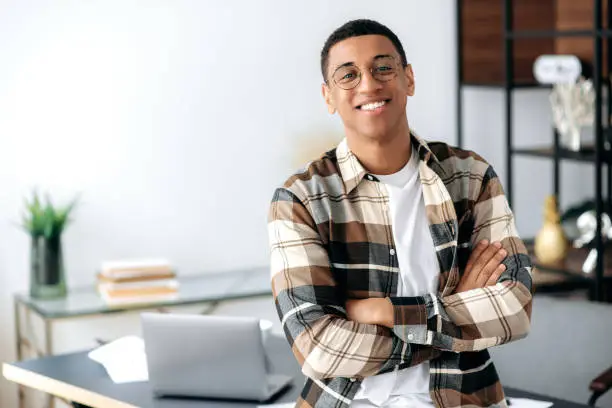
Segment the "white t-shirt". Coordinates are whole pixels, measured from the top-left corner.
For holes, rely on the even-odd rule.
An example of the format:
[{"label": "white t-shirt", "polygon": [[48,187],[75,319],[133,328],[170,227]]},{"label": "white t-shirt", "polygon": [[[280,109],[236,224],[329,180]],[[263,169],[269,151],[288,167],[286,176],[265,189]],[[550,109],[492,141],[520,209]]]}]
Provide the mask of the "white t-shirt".
[{"label": "white t-shirt", "polygon": [[[414,147],[410,160],[402,169],[392,175],[375,175],[385,185],[389,194],[389,207],[396,253],[400,270],[398,282],[398,296],[403,297],[417,296],[436,292],[438,288],[439,267],[432,237],[429,228],[418,169],[418,155]],[[422,401],[414,407],[432,406],[429,394],[429,363],[425,362],[416,366],[379,375],[365,378],[354,400],[367,400],[376,406],[382,406],[399,396],[419,396],[414,402]]]}]

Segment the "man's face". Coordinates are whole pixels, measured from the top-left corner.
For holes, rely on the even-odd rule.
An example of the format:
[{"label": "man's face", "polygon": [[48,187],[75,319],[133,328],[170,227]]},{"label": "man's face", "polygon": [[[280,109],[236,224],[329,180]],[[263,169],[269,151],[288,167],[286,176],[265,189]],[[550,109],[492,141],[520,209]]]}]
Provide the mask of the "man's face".
[{"label": "man's face", "polygon": [[349,38],[338,43],[330,49],[328,62],[327,83],[322,85],[322,91],[330,113],[338,112],[347,131],[366,137],[381,139],[392,136],[402,120],[406,122],[406,107],[407,97],[414,95],[414,79],[411,67],[403,67],[400,56],[392,42],[386,37],[379,35],[368,35]]}]

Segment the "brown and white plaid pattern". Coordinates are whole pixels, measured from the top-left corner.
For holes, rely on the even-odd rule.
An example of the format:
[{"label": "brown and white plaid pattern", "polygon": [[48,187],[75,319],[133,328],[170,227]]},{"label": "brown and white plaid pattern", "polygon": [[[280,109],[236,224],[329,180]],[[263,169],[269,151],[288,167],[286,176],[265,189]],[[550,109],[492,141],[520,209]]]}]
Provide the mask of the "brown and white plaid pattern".
[{"label": "brown and white plaid pattern", "polygon": [[[419,156],[419,172],[429,224],[439,263],[439,292],[415,297],[397,297],[398,269],[388,209],[389,197],[384,185],[366,171],[349,149],[345,139],[339,146],[291,177],[274,193],[269,214],[269,234],[271,253],[271,278],[276,307],[286,336],[307,380],[296,407],[348,407],[358,390],[361,380],[365,377],[430,361],[430,394],[437,407],[506,407],[504,393],[487,348],[523,338],[529,332],[532,297],[531,261],[516,231],[513,216],[493,168],[477,154],[440,143],[428,143],[412,134]],[[485,238],[491,241],[500,241],[509,254],[504,262],[507,268],[495,286],[454,294],[473,245]],[[392,330],[376,325],[360,324],[346,319],[345,300],[389,296],[394,306],[395,325]]]}]

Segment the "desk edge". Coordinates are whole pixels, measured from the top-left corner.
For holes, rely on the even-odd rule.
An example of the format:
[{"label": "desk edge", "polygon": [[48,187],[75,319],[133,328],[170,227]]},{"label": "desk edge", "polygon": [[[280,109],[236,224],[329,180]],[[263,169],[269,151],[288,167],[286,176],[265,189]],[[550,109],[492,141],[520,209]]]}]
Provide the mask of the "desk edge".
[{"label": "desk edge", "polygon": [[25,386],[76,402],[94,407],[123,408],[138,408],[138,407],[73,385],[21,368],[8,363],[3,363],[2,370],[3,376],[8,380],[21,385]]}]

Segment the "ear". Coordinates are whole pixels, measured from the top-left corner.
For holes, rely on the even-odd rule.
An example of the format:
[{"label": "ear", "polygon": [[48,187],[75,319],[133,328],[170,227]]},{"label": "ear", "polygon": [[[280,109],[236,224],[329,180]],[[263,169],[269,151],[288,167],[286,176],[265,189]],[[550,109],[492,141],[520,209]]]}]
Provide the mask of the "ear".
[{"label": "ear", "polygon": [[414,76],[413,72],[412,67],[409,63],[404,69],[404,73],[406,81],[407,87],[407,95],[411,97],[412,96],[414,96],[415,90],[415,85]]},{"label": "ear", "polygon": [[335,106],[333,102],[332,94],[330,89],[326,83],[322,83],[322,94],[326,103],[328,110],[328,111],[331,115],[335,114],[336,110]]}]

